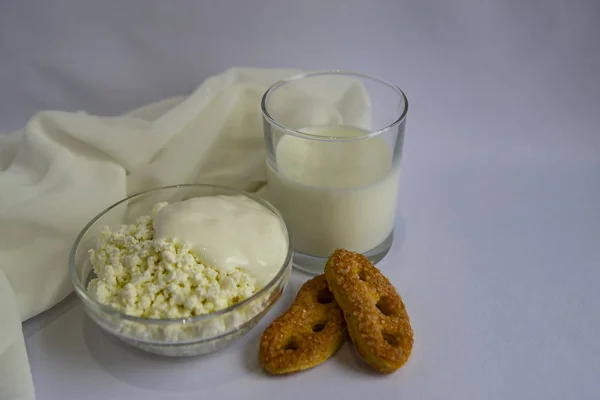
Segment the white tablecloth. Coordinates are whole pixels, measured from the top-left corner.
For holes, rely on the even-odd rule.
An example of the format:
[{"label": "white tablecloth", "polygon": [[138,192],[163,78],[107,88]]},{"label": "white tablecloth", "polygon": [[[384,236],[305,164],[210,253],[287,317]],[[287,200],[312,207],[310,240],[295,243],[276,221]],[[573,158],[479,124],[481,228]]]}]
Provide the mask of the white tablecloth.
[{"label": "white tablecloth", "polygon": [[186,94],[207,76],[232,66],[356,69],[376,74],[398,83],[407,93],[410,104],[404,155],[398,229],[404,233],[380,267],[398,287],[408,307],[415,330],[415,347],[410,362],[393,376],[379,377],[369,372],[346,345],[335,358],[314,370],[281,379],[266,378],[257,367],[256,346],[261,330],[291,299],[305,277],[296,274],[280,304],[244,340],[215,355],[189,360],[167,360],[139,353],[110,339],[84,317],[80,304],[73,297],[24,324],[25,338],[38,399],[203,398],[300,398],[313,397],[440,399],[594,399],[600,391],[599,295],[600,269],[600,106],[599,7],[592,1],[401,1],[259,2],[131,2],[13,1],[0,4],[0,132],[20,128],[33,112],[44,109],[80,110],[108,116],[169,96]]}]

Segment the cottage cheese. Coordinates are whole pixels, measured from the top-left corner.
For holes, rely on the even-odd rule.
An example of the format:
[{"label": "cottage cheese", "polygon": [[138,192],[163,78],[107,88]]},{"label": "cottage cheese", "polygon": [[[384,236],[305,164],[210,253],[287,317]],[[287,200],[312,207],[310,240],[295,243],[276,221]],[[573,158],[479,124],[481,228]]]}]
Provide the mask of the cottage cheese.
[{"label": "cottage cheese", "polygon": [[190,243],[180,241],[176,238],[155,238],[153,220],[166,203],[159,203],[154,208],[151,216],[140,216],[134,224],[122,226],[115,232],[106,227],[99,238],[97,248],[90,250],[90,261],[97,276],[88,284],[88,291],[99,302],[128,315],[146,318],[186,318],[204,314],[228,307],[254,294],[259,288],[253,275],[239,268],[231,268],[225,271],[220,271],[203,263],[191,249]]}]

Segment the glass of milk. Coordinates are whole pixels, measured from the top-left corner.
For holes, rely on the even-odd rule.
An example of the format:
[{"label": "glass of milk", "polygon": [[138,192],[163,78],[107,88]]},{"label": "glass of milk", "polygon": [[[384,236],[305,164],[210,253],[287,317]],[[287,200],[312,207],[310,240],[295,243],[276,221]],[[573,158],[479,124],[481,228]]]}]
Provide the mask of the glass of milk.
[{"label": "glass of milk", "polygon": [[328,256],[337,248],[360,252],[376,263],[386,255],[392,244],[396,213],[401,159],[408,102],[401,89],[383,80],[360,73],[333,71],[302,74],[276,83],[264,94],[261,105],[263,113],[268,175],[267,198],[282,214],[290,231],[294,249],[294,266],[304,271],[315,274],[322,273]]}]

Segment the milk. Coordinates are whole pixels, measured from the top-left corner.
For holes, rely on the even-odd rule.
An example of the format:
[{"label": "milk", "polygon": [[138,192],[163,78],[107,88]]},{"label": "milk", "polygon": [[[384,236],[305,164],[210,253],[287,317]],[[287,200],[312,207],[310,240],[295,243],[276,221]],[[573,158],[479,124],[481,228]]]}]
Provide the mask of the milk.
[{"label": "milk", "polygon": [[[272,159],[267,162],[269,200],[280,210],[290,230],[295,250],[312,256],[327,257],[338,247],[362,253],[369,251],[383,242],[393,230],[399,177],[399,159],[393,166],[393,150],[382,136],[371,139],[329,142],[312,140],[286,135],[278,142],[275,153],[277,170],[272,166]],[[303,131],[316,135],[341,138],[350,138],[365,135],[363,131],[350,127],[339,126],[310,128]]]}]

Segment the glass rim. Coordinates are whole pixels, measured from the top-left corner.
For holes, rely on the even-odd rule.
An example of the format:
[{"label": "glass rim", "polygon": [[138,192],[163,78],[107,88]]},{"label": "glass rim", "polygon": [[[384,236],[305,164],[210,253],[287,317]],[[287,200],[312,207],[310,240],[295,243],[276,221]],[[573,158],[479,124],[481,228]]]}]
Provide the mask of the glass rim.
[{"label": "glass rim", "polygon": [[[334,142],[347,142],[367,139],[379,136],[402,123],[406,118],[409,105],[407,97],[403,90],[396,85],[384,79],[375,76],[360,72],[334,69],[335,70],[326,70],[305,72],[277,81],[268,88],[263,95],[261,101],[261,110],[264,118],[271,124],[282,130],[287,134],[306,139],[319,141]],[[404,107],[398,118],[391,123],[381,128],[363,135],[352,137],[330,137],[317,135],[290,128],[281,123],[271,116],[267,109],[267,98],[276,90],[290,83],[304,79],[327,75],[346,76],[360,78],[377,82],[383,84],[396,92],[404,100]]]},{"label": "glass rim", "polygon": [[[87,223],[77,236],[69,254],[68,265],[68,270],[75,292],[84,302],[90,304],[108,314],[136,323],[161,325],[174,324],[187,324],[210,320],[225,315],[253,302],[273,288],[281,279],[286,272],[293,256],[293,248],[291,240],[291,235],[280,212],[271,204],[263,198],[244,191],[218,185],[206,184],[178,184],[159,187],[139,192],[126,197],[103,210]],[[238,303],[216,311],[187,318],[143,318],[126,314],[99,302],[89,295],[84,285],[77,275],[75,257],[78,249],[85,235],[94,224],[104,215],[116,207],[137,197],[167,189],[180,189],[182,188],[208,188],[222,190],[246,196],[264,206],[276,215],[282,224],[288,243],[288,247],[286,257],[275,276],[257,292]]]}]

